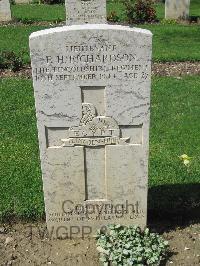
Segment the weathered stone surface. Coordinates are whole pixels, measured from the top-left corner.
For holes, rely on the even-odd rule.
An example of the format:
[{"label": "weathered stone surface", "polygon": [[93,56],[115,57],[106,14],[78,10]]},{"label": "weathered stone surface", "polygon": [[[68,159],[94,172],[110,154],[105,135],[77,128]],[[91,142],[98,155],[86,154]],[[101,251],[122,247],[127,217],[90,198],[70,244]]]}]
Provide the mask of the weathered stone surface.
[{"label": "weathered stone surface", "polygon": [[32,0],[15,0],[16,5],[17,4],[21,4],[32,3],[34,1]]},{"label": "weathered stone surface", "polygon": [[106,13],[106,0],[67,0],[65,1],[66,9],[66,16],[67,24],[69,25],[90,23],[91,24],[106,23],[107,16]]},{"label": "weathered stone surface", "polygon": [[148,159],[150,100],[151,60],[152,34],[146,30],[119,26],[86,24],[88,25],[77,25],[45,30],[31,34],[30,39],[30,47],[39,139],[41,162],[43,177],[47,224],[50,231],[56,238],[63,234],[67,238],[74,232],[74,236],[79,236],[87,230],[88,235],[94,234],[96,229],[109,223],[138,224],[142,227],[146,225],[147,209]]},{"label": "weathered stone surface", "polygon": [[0,0],[0,21],[10,21],[11,19],[11,13],[9,0]]},{"label": "weathered stone surface", "polygon": [[165,18],[168,19],[187,19],[189,16],[190,0],[165,0]]}]

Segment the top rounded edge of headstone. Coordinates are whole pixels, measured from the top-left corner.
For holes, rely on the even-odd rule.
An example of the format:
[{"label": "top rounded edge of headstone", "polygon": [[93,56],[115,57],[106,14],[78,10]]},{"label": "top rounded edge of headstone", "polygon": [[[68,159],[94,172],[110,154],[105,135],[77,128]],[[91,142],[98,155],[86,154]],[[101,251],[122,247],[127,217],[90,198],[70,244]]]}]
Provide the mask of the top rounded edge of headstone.
[{"label": "top rounded edge of headstone", "polygon": [[41,37],[39,36],[45,35],[58,33],[71,31],[80,30],[113,30],[126,31],[140,33],[145,35],[152,36],[153,35],[151,31],[145,29],[133,27],[118,25],[100,24],[84,24],[79,25],[74,25],[59,27],[33,32],[29,37],[30,40],[34,38]]}]

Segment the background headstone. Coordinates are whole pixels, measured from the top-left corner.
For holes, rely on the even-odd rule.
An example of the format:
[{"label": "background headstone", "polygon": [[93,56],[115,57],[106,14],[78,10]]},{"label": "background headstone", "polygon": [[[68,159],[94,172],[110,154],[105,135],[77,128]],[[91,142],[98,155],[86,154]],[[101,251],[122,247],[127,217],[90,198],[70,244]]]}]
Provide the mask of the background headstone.
[{"label": "background headstone", "polygon": [[11,13],[10,4],[9,0],[0,0],[0,21],[10,21],[11,19]]},{"label": "background headstone", "polygon": [[85,24],[68,26],[50,29],[30,34],[30,42],[31,60],[36,109],[42,171],[47,224],[50,234],[57,238],[61,237],[82,236],[86,233],[91,236],[99,228],[108,224],[115,223],[127,225],[136,224],[142,227],[146,226],[147,210],[148,166],[151,71],[152,34],[148,30],[103,24]]},{"label": "background headstone", "polygon": [[30,0],[15,0],[15,3],[18,4],[23,4],[32,3],[34,1]]},{"label": "background headstone", "polygon": [[189,17],[190,1],[191,0],[165,0],[165,18],[168,19],[187,19]]},{"label": "background headstone", "polygon": [[82,24],[89,23],[91,24],[106,23],[107,18],[106,11],[106,0],[100,0],[102,1],[96,0],[67,0],[65,1],[66,9],[66,20],[68,25],[77,24]]}]

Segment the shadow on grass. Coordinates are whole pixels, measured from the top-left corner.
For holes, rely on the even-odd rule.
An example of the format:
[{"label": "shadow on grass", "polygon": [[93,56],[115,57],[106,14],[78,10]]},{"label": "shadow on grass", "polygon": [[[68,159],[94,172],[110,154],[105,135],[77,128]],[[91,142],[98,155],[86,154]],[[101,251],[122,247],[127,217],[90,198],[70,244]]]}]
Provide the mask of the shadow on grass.
[{"label": "shadow on grass", "polygon": [[189,19],[190,24],[191,23],[195,23],[200,22],[200,16],[190,16]]},{"label": "shadow on grass", "polygon": [[[164,185],[153,187],[149,189],[148,206],[148,221],[149,225],[158,223],[163,225],[163,229],[166,231],[166,224],[169,230],[170,230],[178,226],[183,227],[187,225],[196,223],[200,222],[200,186],[199,182],[194,184],[184,184],[168,185]],[[162,226],[159,226],[161,232],[162,230]]]}]

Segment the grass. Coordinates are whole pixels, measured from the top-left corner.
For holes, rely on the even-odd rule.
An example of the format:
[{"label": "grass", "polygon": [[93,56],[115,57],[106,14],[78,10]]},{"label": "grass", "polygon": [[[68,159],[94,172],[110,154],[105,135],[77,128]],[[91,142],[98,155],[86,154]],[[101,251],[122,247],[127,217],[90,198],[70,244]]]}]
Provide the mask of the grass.
[{"label": "grass", "polygon": [[[149,195],[149,207],[153,209],[169,210],[170,211],[175,209],[176,213],[188,205],[189,208],[199,205],[200,193],[200,137],[199,139],[200,125],[199,121],[200,113],[198,99],[200,96],[200,77],[185,77],[180,79],[167,77],[154,80],[152,94],[150,148],[150,184],[152,188]],[[186,154],[193,158],[191,166],[187,169],[180,160],[178,156]]]},{"label": "grass", "polygon": [[12,15],[15,19],[23,21],[50,21],[48,22],[64,21],[65,19],[65,9],[64,5],[48,5],[40,4],[42,5],[36,4],[24,4],[22,5],[12,5]]},{"label": "grass", "polygon": [[[199,138],[200,126],[199,120],[200,114],[199,103],[200,93],[200,77],[195,76],[178,79],[176,78],[157,78],[153,79],[152,97],[150,147],[150,181],[149,208],[160,209],[173,209],[179,206],[182,208],[186,205],[190,207],[198,202],[200,195],[200,138]],[[0,217],[7,218],[13,214],[20,218],[41,218],[44,213],[44,208],[38,146],[32,82],[25,79],[8,78],[0,80],[1,98],[1,128],[0,143],[2,158],[0,173]],[[178,156],[185,153],[193,158],[189,170],[182,164],[178,157]]]},{"label": "grass", "polygon": [[142,27],[151,30],[153,34],[153,61],[161,61],[163,62],[168,61],[200,61],[200,52],[199,48],[200,38],[200,26],[176,25],[144,25],[140,27]]},{"label": "grass", "polygon": [[111,1],[107,1],[107,15],[108,17],[110,13],[113,12],[119,17],[120,21],[123,21],[127,19],[124,5],[123,4],[120,0],[113,0],[115,1],[109,0]]},{"label": "grass", "polygon": [[18,55],[20,55],[23,59],[24,64],[26,64],[30,63],[29,48],[29,35],[33,32],[46,28],[48,27],[36,26],[7,26],[5,27],[0,27],[0,36],[4,36],[4,38],[0,38],[0,51],[4,50],[13,51]]},{"label": "grass", "polygon": [[[199,45],[200,41],[200,26],[174,25],[141,25],[142,28],[146,28],[151,30],[154,34],[153,39],[153,61],[186,61],[188,60],[193,61],[199,61],[200,59]],[[0,50],[7,50],[14,51],[17,55],[21,55],[23,52],[23,62],[26,64],[30,63],[28,42],[28,38],[31,33],[32,32],[47,28],[43,26],[29,26],[12,26],[0,27],[0,35],[5,37],[0,39]]]},{"label": "grass", "polygon": [[0,154],[2,155],[1,161],[0,182],[1,191],[0,196],[0,216],[19,215],[17,216],[32,217],[40,217],[43,213],[43,200],[41,178],[39,163],[38,148],[36,123],[34,105],[33,91],[31,81],[21,79],[0,79],[1,101],[1,135],[0,139],[1,145],[1,150]]},{"label": "grass", "polygon": [[[146,25],[139,25],[139,27],[150,29],[154,33],[153,42],[153,60],[165,62],[166,61],[199,61],[200,59],[199,45],[200,41],[200,29],[199,25],[160,25],[162,24],[155,25],[144,24]],[[35,26],[31,25],[17,26],[9,25],[11,26],[0,26],[0,36],[5,37],[0,39],[0,50],[8,50],[13,51],[18,55],[22,56],[24,64],[30,64],[28,42],[28,38],[31,33],[38,30],[48,28],[47,26]],[[32,21],[59,21],[65,19],[64,5],[28,5],[13,5],[12,8],[13,16],[20,20],[20,19],[25,22]],[[108,14],[114,9],[119,16],[123,20],[126,18],[123,5],[119,0],[115,1],[108,1]],[[191,5],[191,14],[200,14],[200,5],[196,0],[192,0]],[[162,3],[157,5],[160,11],[158,13],[161,18],[161,11],[164,5]]]},{"label": "grass", "polygon": [[200,4],[199,0],[190,0],[190,16],[196,16],[200,17]]}]

